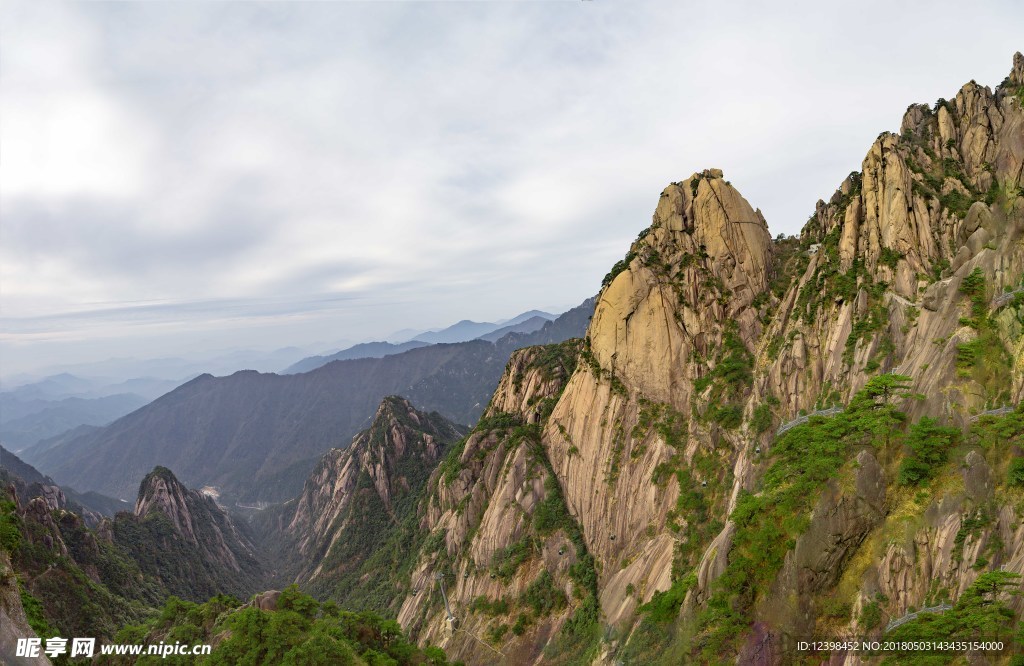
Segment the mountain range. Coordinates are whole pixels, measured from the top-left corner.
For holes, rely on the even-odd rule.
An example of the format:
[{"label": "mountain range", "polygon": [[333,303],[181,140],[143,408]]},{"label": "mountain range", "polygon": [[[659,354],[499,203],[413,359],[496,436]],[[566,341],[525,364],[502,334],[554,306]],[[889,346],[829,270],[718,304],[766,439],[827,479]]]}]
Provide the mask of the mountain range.
[{"label": "mountain range", "polygon": [[[173,469],[189,486],[217,486],[224,502],[276,502],[293,497],[321,455],[330,448],[345,446],[360,429],[368,425],[380,400],[386,395],[401,394],[422,408],[439,412],[457,423],[473,423],[478,419],[512,351],[521,346],[581,335],[593,309],[592,299],[529,333],[508,333],[495,343],[479,340],[450,344],[435,344],[384,357],[334,361],[304,374],[279,375],[244,371],[226,377],[200,376],[103,428],[83,432],[80,436],[43,443],[20,452],[23,457],[62,484],[121,498],[129,497],[143,476],[157,464]],[[119,460],[113,469],[106,461]]]},{"label": "mountain range", "polygon": [[[214,663],[306,663],[328,653],[336,663],[602,664],[1017,663],[1024,625],[1024,56],[1017,52],[1009,75],[995,90],[970,81],[952,98],[908,107],[898,131],[879,134],[861,163],[813,213],[798,237],[772,237],[763,216],[718,169],[703,169],[662,189],[651,220],[605,277],[597,297],[532,332],[510,332],[498,340],[435,344],[379,358],[334,361],[304,374],[203,375],[108,426],[67,439],[26,460],[60,482],[121,495],[141,483],[134,510],[100,522],[94,530],[60,504],[60,489],[42,489],[26,503],[17,492],[0,507],[0,569],[0,616],[44,634],[49,620],[62,629],[151,643],[183,635],[216,643]],[[247,596],[264,586],[278,587],[243,600],[218,596],[195,607],[171,599],[157,618],[135,625],[173,588],[196,599],[221,589]],[[923,655],[914,641],[998,641],[1004,648]],[[233,501],[261,502],[242,526],[221,505],[186,484]],[[841,647],[852,638],[891,643],[885,654],[867,655]],[[811,636],[834,645],[809,654],[796,646]],[[159,534],[131,531],[149,520],[161,526]]]}]

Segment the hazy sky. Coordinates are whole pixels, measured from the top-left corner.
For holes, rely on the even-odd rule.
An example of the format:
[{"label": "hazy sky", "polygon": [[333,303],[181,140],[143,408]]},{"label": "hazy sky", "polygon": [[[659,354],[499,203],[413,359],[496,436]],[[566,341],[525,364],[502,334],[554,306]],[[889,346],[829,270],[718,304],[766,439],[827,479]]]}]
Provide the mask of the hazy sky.
[{"label": "hazy sky", "polygon": [[596,292],[602,277],[649,221],[662,187],[705,167],[718,167],[767,219],[773,233],[795,233],[813,209],[860,162],[878,132],[897,129],[907,104],[951,96],[969,78],[994,87],[1009,71],[1013,51],[1023,48],[1024,8],[1017,2],[740,3],[607,1],[521,2],[52,2],[29,0],[0,3],[0,374],[46,365],[128,355],[163,356],[216,348],[330,344],[382,337],[400,328],[444,326],[460,319],[493,320],[533,308],[566,309]]}]

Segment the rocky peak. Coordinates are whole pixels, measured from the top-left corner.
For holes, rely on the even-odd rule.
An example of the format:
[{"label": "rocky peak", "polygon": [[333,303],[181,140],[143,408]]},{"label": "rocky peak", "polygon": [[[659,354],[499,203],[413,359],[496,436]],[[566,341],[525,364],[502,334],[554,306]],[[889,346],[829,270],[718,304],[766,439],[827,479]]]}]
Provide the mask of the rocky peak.
[{"label": "rocky peak", "polygon": [[625,257],[606,278],[587,337],[594,359],[601,368],[652,399],[687,405],[692,383],[703,371],[690,365],[690,359],[712,357],[720,346],[727,322],[751,346],[762,330],[753,301],[769,286],[773,245],[764,219],[715,168],[693,174],[687,181],[670,184],[662,193],[650,227],[642,232]]},{"label": "rocky peak", "polygon": [[[971,81],[953,99],[908,107],[899,134],[884,131],[832,196],[819,202],[799,238],[770,239],[763,217],[713,168],[664,189],[651,222],[606,277],[575,369],[565,385],[530,371],[532,349],[513,357],[483,419],[460,450],[435,473],[420,527],[431,535],[414,571],[413,581],[430,581],[437,572],[452,576],[447,592],[460,629],[450,632],[433,588],[407,596],[398,620],[423,642],[437,643],[466,661],[489,663],[500,648],[503,663],[535,663],[544,644],[558,646],[545,621],[512,637],[491,630],[517,616],[516,600],[543,568],[558,587],[565,583],[560,566],[592,563],[598,620],[623,640],[602,645],[601,663],[684,663],[696,653],[660,650],[673,632],[683,645],[706,637],[692,633],[701,614],[731,613],[732,599],[714,609],[707,605],[721,573],[750,556],[733,545],[747,527],[730,519],[736,508],[768,489],[765,474],[779,458],[777,427],[818,406],[848,403],[872,376],[888,372],[911,376],[911,390],[924,396],[903,407],[911,420],[926,415],[967,427],[967,416],[1024,391],[1024,348],[1019,301],[1009,294],[1024,278],[1024,198],[1020,189],[1024,144],[1020,55],[1009,78],[994,91]],[[915,571],[915,548],[927,549],[954,589],[964,590],[966,564],[947,566],[961,524],[959,508],[947,510],[940,540],[919,532],[915,542],[899,543],[912,507],[893,508],[893,459],[861,449],[843,473],[814,491],[805,532],[788,551],[754,618],[751,646],[764,647],[757,633],[784,631],[803,636],[821,628],[820,596],[864,586],[855,603],[878,609],[881,591],[890,596],[894,614],[924,603],[933,575],[927,564]],[[990,499],[996,465],[957,453],[965,463],[964,494]],[[564,500],[563,534],[538,532],[552,506]],[[1002,537],[1018,563],[1023,529]],[[774,663],[778,660],[755,649],[737,663]],[[885,553],[875,582],[859,576]],[[815,453],[801,448],[797,454],[811,469]],[[668,622],[673,603],[684,610],[679,622]]]},{"label": "rocky peak", "polygon": [[[481,602],[498,603],[497,614],[524,618],[501,650],[514,657],[509,663],[539,663],[543,643],[593,590],[579,583],[592,565],[575,523],[565,510],[560,488],[543,452],[541,433],[577,365],[583,343],[578,338],[557,344],[523,348],[513,353],[482,420],[429,479],[427,501],[421,507],[421,528],[432,535],[431,544],[420,552],[411,576],[411,589],[403,602],[397,618],[423,641],[439,644],[468,663],[494,663],[496,652],[482,640],[499,620],[478,609]],[[447,601],[458,619],[459,632],[451,633],[435,580],[436,575],[448,575]],[[553,598],[547,610],[531,610],[525,599],[543,587]]]},{"label": "rocky peak", "polygon": [[158,466],[144,478],[140,486],[134,511],[135,517],[144,518],[154,512],[162,514],[171,520],[177,531],[191,541],[196,543],[196,533],[188,500],[191,492],[196,495],[191,499],[206,503],[207,499],[185,487],[167,467]]},{"label": "rocky peak", "polygon": [[[899,135],[883,131],[867,153],[860,172],[853,172],[827,203],[819,202],[802,235],[806,243],[837,245],[840,270],[848,271],[857,259],[875,280],[888,282],[902,298],[914,299],[921,284],[921,277],[955,263],[968,238],[981,224],[987,224],[990,236],[994,231],[979,208],[972,216],[971,206],[978,201],[990,206],[1021,183],[1024,160],[1024,119],[1021,112],[1024,96],[1018,78],[1021,58],[1016,54],[1012,73],[995,91],[971,80],[951,100],[939,99],[934,105],[912,104],[904,114]],[[822,253],[819,263],[830,258]]]},{"label": "rocky peak", "polygon": [[436,413],[428,414],[417,411],[408,400],[398,396],[388,396],[383,399],[370,428],[356,436],[350,448],[350,455],[358,458],[359,468],[369,474],[382,501],[389,511],[393,511],[393,496],[409,489],[410,481],[403,467],[414,460],[422,471],[431,469],[440,457],[446,443],[458,438],[461,432],[458,428]]},{"label": "rocky peak", "polygon": [[493,418],[501,414],[519,415],[526,424],[538,424],[546,418],[575,368],[578,354],[582,347],[582,340],[577,338],[551,345],[524,348],[513,353],[485,414],[483,419]]},{"label": "rocky peak", "polygon": [[[281,519],[281,528],[286,538],[304,558],[303,570],[298,573],[298,579],[318,576],[321,571],[321,559],[350,527],[360,524],[366,511],[385,514],[387,522],[396,520],[400,505],[419,491],[447,448],[463,434],[464,430],[438,414],[419,411],[406,399],[398,396],[388,396],[382,400],[370,427],[356,435],[347,449],[331,449],[315,467],[297,500],[287,508]],[[363,505],[368,502],[373,505],[371,510]]]},{"label": "rocky peak", "polygon": [[[1024,86],[1015,83],[1021,58],[1014,56],[1014,72],[994,91],[973,81],[964,85],[953,99],[909,106],[898,134],[883,132],[871,146],[858,172],[851,173],[828,201],[819,201],[800,238],[799,252],[789,263],[785,279],[790,285],[774,309],[778,312],[765,337],[760,365],[771,365],[766,388],[782,401],[784,419],[823,400],[841,401],[860,388],[873,370],[893,371],[915,377],[915,388],[928,398],[914,409],[915,413],[943,412],[960,419],[967,411],[1021,392],[1021,381],[1004,374],[1005,382],[984,380],[981,386],[960,380],[972,374],[956,364],[958,347],[971,341],[977,332],[961,324],[964,312],[963,279],[977,268],[982,273],[988,294],[1015,289],[1024,271],[1024,259],[1019,248],[1024,201],[1020,195],[1024,166]],[[1000,335],[1011,354],[1021,357],[1011,340],[1012,315],[1005,313]]]},{"label": "rocky peak", "polygon": [[1024,85],[1024,56],[1020,52],[1016,52],[1013,57],[1013,68],[1008,78],[1010,83],[1017,85]]},{"label": "rocky peak", "polygon": [[[256,574],[259,568],[254,546],[248,536],[223,508],[217,505],[214,499],[182,484],[170,469],[157,465],[141,482],[133,516],[119,513],[115,521],[133,521],[140,525],[154,524],[166,519],[173,526],[174,538],[187,544],[207,562],[232,576]],[[115,523],[114,533],[118,531]]]}]

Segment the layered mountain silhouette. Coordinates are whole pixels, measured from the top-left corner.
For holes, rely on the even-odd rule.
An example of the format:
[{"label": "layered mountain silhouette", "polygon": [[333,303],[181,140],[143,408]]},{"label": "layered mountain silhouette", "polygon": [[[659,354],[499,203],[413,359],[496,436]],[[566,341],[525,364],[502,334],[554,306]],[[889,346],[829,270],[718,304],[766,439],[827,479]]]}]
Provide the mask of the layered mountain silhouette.
[{"label": "layered mountain silhouette", "polygon": [[385,357],[335,361],[304,374],[278,375],[246,371],[219,378],[204,374],[106,427],[25,451],[26,459],[62,484],[122,498],[130,497],[142,477],[158,464],[175,470],[190,486],[218,486],[224,501],[263,502],[283,501],[297,494],[310,470],[327,449],[345,446],[358,431],[369,424],[378,404],[385,395],[402,395],[425,410],[437,411],[457,423],[474,423],[480,416],[514,348],[581,335],[593,310],[592,299],[530,333],[509,333],[495,343],[482,340],[428,346]]},{"label": "layered mountain silhouette", "polygon": [[[31,547],[14,546],[12,564],[60,627],[110,633],[115,620],[130,621],[175,584],[187,593],[265,582],[255,543],[269,544],[273,584],[295,582],[321,598],[396,616],[399,624],[361,625],[370,614],[344,613],[289,591],[260,595],[244,606],[217,599],[203,611],[168,613],[147,629],[150,639],[192,627],[190,616],[239,613],[237,624],[209,621],[196,634],[226,640],[254,626],[279,641],[273,628],[289,622],[295,636],[322,619],[337,636],[358,625],[368,662],[404,631],[438,664],[447,658],[473,664],[793,664],[795,642],[811,636],[826,640],[1012,640],[1024,630],[1024,507],[1024,56],[1017,53],[1009,76],[994,90],[970,81],[952,99],[908,107],[899,131],[879,134],[861,164],[827,200],[819,201],[799,237],[772,239],[763,216],[718,169],[703,169],[661,191],[651,221],[607,274],[597,298],[532,332],[448,345],[436,344],[381,358],[331,362],[306,374],[203,376],[115,423],[44,451],[50,475],[121,490],[153,460],[174,459],[186,478],[243,498],[288,500],[255,513],[255,541],[217,506],[158,467],[146,475],[133,512],[91,531],[44,495],[4,504],[4,539],[17,527]],[[0,577],[0,613],[23,626],[12,606],[11,577]],[[160,530],[127,540],[123,534],[149,522]],[[922,654],[895,651],[883,659],[908,664]],[[83,589],[95,596],[96,611],[83,612]],[[457,422],[476,422],[466,436]]]}]

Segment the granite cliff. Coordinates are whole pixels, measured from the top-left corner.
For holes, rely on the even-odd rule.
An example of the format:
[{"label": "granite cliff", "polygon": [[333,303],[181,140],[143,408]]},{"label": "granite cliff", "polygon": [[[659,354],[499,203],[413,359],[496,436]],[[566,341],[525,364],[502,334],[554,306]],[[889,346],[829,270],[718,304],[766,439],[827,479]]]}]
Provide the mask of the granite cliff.
[{"label": "granite cliff", "polygon": [[[1024,59],[1017,53],[1010,76],[994,90],[969,82],[950,100],[907,108],[899,133],[881,133],[862,163],[827,201],[819,201],[799,237],[771,239],[763,216],[715,168],[700,172],[663,190],[652,220],[607,277],[586,335],[577,345],[526,349],[514,355],[480,424],[433,474],[420,510],[422,532],[430,534],[418,555],[398,620],[416,636],[472,663],[783,663],[793,637],[881,635],[884,622],[926,605],[950,601],[949,623],[959,621],[957,600],[973,598],[980,575],[1024,573],[1019,478],[1024,442],[1019,406],[1024,388],[1024,173]],[[1020,617],[1022,596],[999,599]]]},{"label": "granite cliff", "polygon": [[[280,569],[279,577],[284,584],[296,581],[354,607],[367,607],[385,612],[400,593],[390,586],[398,581],[392,569],[410,547],[404,537],[414,537],[415,510],[429,474],[449,448],[465,433],[465,428],[452,423],[439,414],[419,411],[406,399],[390,395],[381,402],[370,427],[358,434],[347,448],[330,450],[319,462],[297,498],[258,517],[259,533],[272,548]],[[370,579],[368,570],[377,574]]]}]

